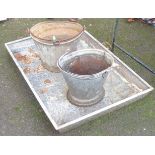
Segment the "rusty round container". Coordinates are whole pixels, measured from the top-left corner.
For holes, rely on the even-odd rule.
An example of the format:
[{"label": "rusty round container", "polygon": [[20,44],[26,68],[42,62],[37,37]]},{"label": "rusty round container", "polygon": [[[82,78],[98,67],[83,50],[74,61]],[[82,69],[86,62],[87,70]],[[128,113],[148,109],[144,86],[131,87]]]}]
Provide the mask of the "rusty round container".
[{"label": "rusty round container", "polygon": [[67,53],[60,57],[57,64],[62,73],[65,80],[68,86],[69,91],[68,89],[67,97],[70,102],[76,105],[81,106],[87,106],[95,104],[102,100],[105,94],[105,91],[103,86],[108,74],[113,67],[114,61],[113,57],[111,55],[104,51],[96,49],[85,49],[83,50],[79,50],[74,52],[68,53]]},{"label": "rusty round container", "polygon": [[61,55],[62,55],[66,52],[76,50],[77,45],[79,40],[77,39],[80,37],[84,30],[83,26],[82,26],[78,23],[74,22],[62,21],[55,21],[51,22],[42,22],[37,24],[30,29],[30,35],[32,38],[39,52],[39,53],[43,66],[50,71],[58,72],[59,70],[57,67],[57,61]]}]

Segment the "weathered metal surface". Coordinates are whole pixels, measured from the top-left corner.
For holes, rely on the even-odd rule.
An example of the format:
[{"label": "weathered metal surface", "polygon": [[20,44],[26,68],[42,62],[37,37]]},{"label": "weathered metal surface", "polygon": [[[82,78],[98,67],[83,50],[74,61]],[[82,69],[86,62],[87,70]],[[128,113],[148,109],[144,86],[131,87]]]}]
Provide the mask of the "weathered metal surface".
[{"label": "weathered metal surface", "polygon": [[[43,66],[50,71],[59,72],[59,70],[57,66],[57,61],[61,55],[62,55],[67,52],[76,50],[77,44],[79,43],[79,39],[78,39],[81,35],[83,33],[84,29],[79,23],[63,21],[56,21],[52,22],[42,22],[37,24],[30,29],[30,35],[32,38],[38,50]],[[52,38],[53,35],[53,40]]]},{"label": "weathered metal surface", "polygon": [[112,69],[114,62],[114,61],[113,57],[106,52],[102,50],[92,49],[82,49],[84,50],[80,50],[72,52],[67,53],[60,57],[59,61],[58,62],[58,66],[62,72],[69,89],[67,95],[67,97],[71,103],[81,106],[89,106],[95,104],[96,104],[103,99],[104,95],[105,95],[104,84],[109,73]]},{"label": "weathered metal surface", "polygon": [[76,48],[79,50],[86,48],[96,48],[104,50],[112,55],[114,59],[115,63],[119,64],[119,67],[112,71],[110,73],[108,77],[104,86],[105,90],[105,96],[102,101],[97,104],[93,105],[89,107],[79,107],[72,104],[68,101],[66,96],[68,88],[65,82],[61,73],[54,73],[50,72],[42,67],[41,62],[37,55],[36,47],[33,41],[30,37],[15,41],[6,43],[6,47],[9,53],[29,86],[43,109],[56,130],[63,132],[76,127],[83,123],[93,119],[106,113],[117,109],[141,98],[154,89],[132,70],[117,57],[106,48],[94,38],[89,33],[85,31],[85,33],[80,37],[80,41]]},{"label": "weathered metal surface", "polygon": [[59,70],[57,66],[57,61],[61,55],[62,55],[66,52],[72,51],[76,50],[77,45],[79,41],[79,39],[77,39],[73,41],[62,45],[61,44],[56,46],[50,45],[46,45],[35,40],[34,41],[35,44],[37,48],[42,61],[43,66],[49,70],[50,71],[59,72]]}]

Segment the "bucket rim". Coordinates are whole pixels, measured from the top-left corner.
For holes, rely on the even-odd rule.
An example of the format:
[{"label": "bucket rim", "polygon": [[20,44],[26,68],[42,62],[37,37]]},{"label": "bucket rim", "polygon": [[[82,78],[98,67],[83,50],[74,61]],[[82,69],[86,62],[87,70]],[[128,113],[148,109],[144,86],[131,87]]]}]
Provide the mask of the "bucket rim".
[{"label": "bucket rim", "polygon": [[[59,58],[57,62],[57,66],[61,72],[62,72],[75,78],[82,79],[87,79],[87,80],[101,77],[103,74],[109,72],[109,68],[112,68],[115,63],[114,64],[114,59],[111,54],[110,54],[103,50],[99,49],[80,49],[82,50],[77,50],[72,52],[68,52],[64,54]],[[59,62],[63,57],[74,52],[75,52],[79,51],[77,52],[84,51],[82,52],[87,51],[91,51],[89,50],[94,51],[103,52],[105,53],[111,58],[112,62],[111,66],[110,66],[107,68],[97,73],[89,75],[81,75],[70,72],[65,71],[61,66]]]},{"label": "bucket rim", "polygon": [[[67,21],[42,21],[44,22],[40,22],[31,27],[29,31],[30,35],[32,38],[33,39],[36,41],[37,41],[42,44],[49,45],[60,45],[65,44],[71,42],[75,40],[81,36],[85,29],[85,27],[81,25],[81,24],[77,22]],[[76,35],[73,37],[68,39],[64,39],[60,41],[59,40],[56,44],[52,43],[48,43],[45,41],[50,41],[52,40],[40,38],[35,35],[32,31],[33,28],[41,24],[42,24],[46,23],[44,24],[49,23],[70,23],[78,25],[81,27],[81,31]]]}]

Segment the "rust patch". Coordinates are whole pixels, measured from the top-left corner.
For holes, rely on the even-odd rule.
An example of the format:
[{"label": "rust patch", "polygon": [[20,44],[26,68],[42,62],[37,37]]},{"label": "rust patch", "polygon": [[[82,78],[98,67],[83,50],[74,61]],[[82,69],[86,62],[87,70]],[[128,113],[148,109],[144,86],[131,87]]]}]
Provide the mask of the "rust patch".
[{"label": "rust patch", "polygon": [[22,62],[26,64],[28,64],[32,63],[32,60],[34,60],[30,57],[26,55],[24,55],[23,58]]},{"label": "rust patch", "polygon": [[39,58],[39,52],[36,51],[31,48],[28,48],[28,52],[30,53],[32,57],[37,58]]},{"label": "rust patch", "polygon": [[23,70],[25,74],[31,73],[31,68],[29,67],[25,67]]},{"label": "rust patch", "polygon": [[50,84],[51,82],[51,80],[47,79],[45,80],[44,81],[45,84]]},{"label": "rust patch", "polygon": [[16,61],[20,61],[25,64],[30,64],[32,62],[32,58],[26,55],[23,55],[19,53],[15,53],[17,54],[14,54],[16,59],[18,60]]},{"label": "rust patch", "polygon": [[34,58],[39,58],[40,60],[39,55],[39,54],[35,52],[36,53],[31,53],[31,56]]},{"label": "rust patch", "polygon": [[100,58],[93,56],[82,56],[84,57],[79,57],[76,59],[70,64],[69,65],[69,71],[76,74],[83,75],[88,75],[95,74],[102,71],[103,70],[104,70],[110,66],[105,60],[102,59],[104,58]]},{"label": "rust patch", "polygon": [[23,57],[24,56],[19,53],[15,53],[14,55],[17,60],[18,61],[22,61]]},{"label": "rust patch", "polygon": [[33,62],[34,60],[39,59],[40,59],[38,53],[37,52],[33,52],[27,55],[23,55],[19,53],[15,53],[14,55],[18,62],[19,61],[20,61],[25,64],[29,64]]},{"label": "rust patch", "polygon": [[43,94],[48,92],[48,88],[44,88],[40,90],[40,93]]},{"label": "rust patch", "polygon": [[46,69],[41,65],[39,65],[35,70],[34,68],[34,72],[38,72],[37,73],[44,71]]}]

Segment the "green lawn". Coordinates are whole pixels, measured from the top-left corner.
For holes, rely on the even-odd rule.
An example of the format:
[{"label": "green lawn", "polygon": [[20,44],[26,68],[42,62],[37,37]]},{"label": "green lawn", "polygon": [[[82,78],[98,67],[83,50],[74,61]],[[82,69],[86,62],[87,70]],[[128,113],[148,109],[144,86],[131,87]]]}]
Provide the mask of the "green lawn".
[{"label": "green lawn", "polygon": [[[27,29],[33,25],[41,21],[48,20],[46,19],[10,19],[5,22],[0,22],[0,135],[60,135],[60,134],[56,132],[44,113],[27,85],[21,75],[14,63],[7,52],[4,43],[28,36]],[[112,113],[108,114],[61,135],[154,135],[155,135],[155,90],[145,98]],[[116,41],[123,47],[131,52],[153,68],[155,69],[155,28],[139,22],[128,23],[126,19],[121,19],[119,24]],[[85,28],[101,42],[106,45],[111,44],[112,29],[114,24],[115,19],[83,19],[79,22],[87,27]],[[152,86],[155,87],[155,76],[154,76],[119,50],[115,50],[115,54],[135,71]]]}]

